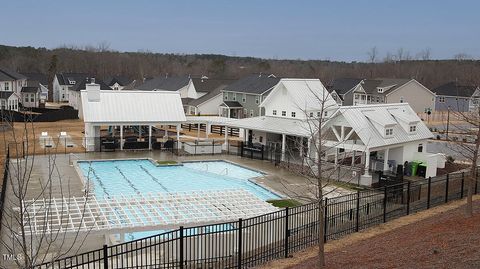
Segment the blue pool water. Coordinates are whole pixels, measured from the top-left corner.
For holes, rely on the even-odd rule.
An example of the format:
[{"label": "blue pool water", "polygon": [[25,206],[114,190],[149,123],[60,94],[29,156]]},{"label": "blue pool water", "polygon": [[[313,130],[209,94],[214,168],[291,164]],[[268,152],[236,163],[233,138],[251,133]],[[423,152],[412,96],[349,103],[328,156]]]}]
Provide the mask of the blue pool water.
[{"label": "blue pool water", "polygon": [[95,161],[79,161],[78,164],[85,178],[93,182],[95,195],[98,198],[113,196],[121,194],[128,195],[142,194],[150,192],[154,193],[163,192],[185,192],[199,190],[243,189],[250,192],[263,200],[278,199],[279,196],[260,186],[248,181],[248,179],[264,175],[262,173],[239,166],[228,162],[220,161],[194,162],[187,162],[182,166],[177,166],[161,167],[154,165],[150,160],[140,159],[135,160]]}]

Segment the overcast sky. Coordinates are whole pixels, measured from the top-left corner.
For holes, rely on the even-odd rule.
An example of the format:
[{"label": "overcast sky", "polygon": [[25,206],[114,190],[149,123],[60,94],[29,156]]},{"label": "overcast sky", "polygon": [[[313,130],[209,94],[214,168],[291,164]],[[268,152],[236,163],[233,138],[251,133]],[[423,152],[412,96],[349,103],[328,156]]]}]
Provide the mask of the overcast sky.
[{"label": "overcast sky", "polygon": [[376,46],[382,58],[387,52],[396,53],[400,47],[414,56],[420,51],[430,47],[432,58],[439,59],[451,58],[458,53],[464,53],[480,59],[480,1],[444,0],[405,0],[297,1],[263,0],[211,1],[207,0],[197,1],[95,0],[70,1],[30,0],[2,1],[0,20],[0,44],[54,48],[64,44],[83,46],[108,42],[111,48],[120,51],[134,51],[145,50],[164,53],[208,53],[282,59],[324,59],[348,61],[366,61],[369,49]]}]

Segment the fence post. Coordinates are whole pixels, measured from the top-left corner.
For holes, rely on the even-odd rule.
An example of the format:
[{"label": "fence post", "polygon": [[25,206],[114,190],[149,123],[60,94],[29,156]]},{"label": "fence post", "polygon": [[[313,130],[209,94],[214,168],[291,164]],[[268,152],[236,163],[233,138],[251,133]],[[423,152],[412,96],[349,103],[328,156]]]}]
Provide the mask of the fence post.
[{"label": "fence post", "polygon": [[409,215],[410,211],[410,197],[411,183],[409,180],[407,183],[407,215]]},{"label": "fence post", "polygon": [[109,268],[108,259],[108,248],[106,244],[104,244],[103,247],[103,260],[104,268]]},{"label": "fence post", "polygon": [[478,188],[478,187],[478,168],[475,176],[475,194],[479,193],[477,192]]},{"label": "fence post", "polygon": [[289,240],[289,207],[286,207],[285,210],[285,239],[284,243],[285,247],[284,254],[285,258],[288,258]]},{"label": "fence post", "polygon": [[180,233],[179,242],[179,268],[182,269],[184,268],[184,250],[183,252],[184,246],[184,227],[182,226],[180,226],[179,233]]},{"label": "fence post", "polygon": [[264,160],[264,145],[262,145],[261,148],[262,153],[261,154],[261,159]]},{"label": "fence post", "polygon": [[431,177],[428,178],[428,183],[427,198],[427,209],[431,208],[430,207],[431,191]]},{"label": "fence post", "polygon": [[240,156],[243,157],[244,146],[244,142],[242,140],[240,150]]},{"label": "fence post", "polygon": [[238,255],[237,268],[241,269],[240,268],[242,267],[242,218],[240,218],[238,222]]},{"label": "fence post", "polygon": [[328,205],[328,197],[326,197],[325,200],[324,211],[323,209],[324,215],[324,228],[323,226],[324,232],[324,243],[328,242],[327,241],[328,223],[328,209],[327,211]]},{"label": "fence post", "polygon": [[384,191],[383,210],[384,209],[383,216],[383,220],[384,224],[386,222],[387,206],[387,187],[389,186],[385,186]]},{"label": "fence post", "polygon": [[359,230],[359,215],[360,199],[360,191],[357,191],[356,208],[356,232],[360,231]]},{"label": "fence post", "polygon": [[448,197],[449,185],[449,174],[447,174],[446,176],[446,180],[445,195],[445,203],[449,202],[448,201]]},{"label": "fence post", "polygon": [[212,155],[215,155],[215,143],[213,138],[212,141]]},{"label": "fence post", "polygon": [[463,196],[464,190],[464,172],[462,172],[461,187],[461,196],[460,194],[461,199],[462,199],[464,195]]}]

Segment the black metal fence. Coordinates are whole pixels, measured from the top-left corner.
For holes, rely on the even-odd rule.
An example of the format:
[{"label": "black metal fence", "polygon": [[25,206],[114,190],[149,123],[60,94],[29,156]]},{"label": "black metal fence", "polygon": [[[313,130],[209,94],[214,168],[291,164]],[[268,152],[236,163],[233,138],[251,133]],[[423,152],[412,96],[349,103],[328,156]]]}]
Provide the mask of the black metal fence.
[{"label": "black metal fence", "polygon": [[[100,249],[36,266],[35,268],[247,268],[262,264],[271,260],[286,257],[293,253],[317,244],[320,236],[319,229],[323,228],[325,242],[416,212],[428,209],[446,202],[463,198],[467,194],[468,178],[467,173],[461,172],[414,182],[408,182],[324,200],[324,224],[322,228],[319,222],[320,211],[318,205],[314,203],[286,209],[256,217],[218,224],[192,227],[184,227],[146,238],[110,246],[105,245]],[[475,178],[473,192],[477,195],[479,179]]]},{"label": "black metal fence", "polygon": [[3,225],[3,216],[5,200],[7,185],[9,177],[10,156],[8,148],[7,151],[6,157],[4,161],[4,171],[3,175],[2,188],[0,194],[0,233]]}]

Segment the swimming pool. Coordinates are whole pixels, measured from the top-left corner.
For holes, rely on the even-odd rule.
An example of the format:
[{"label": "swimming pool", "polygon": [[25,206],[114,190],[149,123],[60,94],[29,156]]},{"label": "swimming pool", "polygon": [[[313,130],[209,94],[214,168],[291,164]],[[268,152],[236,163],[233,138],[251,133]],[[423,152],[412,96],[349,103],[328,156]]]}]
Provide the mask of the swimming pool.
[{"label": "swimming pool", "polygon": [[78,161],[78,165],[85,179],[93,183],[94,195],[98,198],[112,197],[120,194],[127,195],[143,194],[151,192],[154,193],[165,193],[184,192],[201,190],[243,189],[250,192],[263,200],[278,199],[278,195],[250,181],[251,178],[262,176],[263,173],[240,166],[229,162],[219,161],[186,162],[179,166],[156,166],[151,160],[145,159],[139,159],[137,160],[119,160],[97,161]]}]

